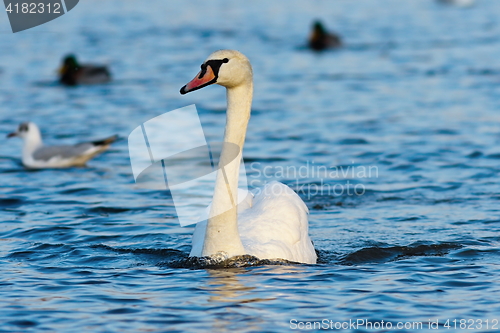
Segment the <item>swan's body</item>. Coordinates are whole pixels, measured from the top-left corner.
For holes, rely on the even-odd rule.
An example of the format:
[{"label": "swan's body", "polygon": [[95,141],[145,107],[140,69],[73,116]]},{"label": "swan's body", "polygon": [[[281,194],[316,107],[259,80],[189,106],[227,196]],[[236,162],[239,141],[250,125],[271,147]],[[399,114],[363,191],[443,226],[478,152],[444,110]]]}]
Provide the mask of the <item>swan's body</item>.
[{"label": "swan's body", "polygon": [[247,195],[243,203],[236,206],[238,194],[238,179],[241,155],[250,114],[253,90],[252,68],[247,58],[239,52],[230,50],[222,50],[211,54],[202,66],[202,70],[194,79],[181,89],[182,94],[216,83],[227,88],[228,109],[224,138],[224,143],[236,145],[240,148],[239,156],[233,160],[230,152],[226,149],[222,149],[220,166],[217,175],[212,204],[210,208],[210,218],[205,222],[198,224],[194,233],[191,256],[212,256],[222,254],[227,257],[249,254],[262,259],[283,259],[304,263],[316,263],[316,254],[308,234],[307,207],[297,194],[284,184],[273,182],[264,187],[257,196]]},{"label": "swan's body", "polygon": [[[238,231],[245,253],[263,259],[285,259],[297,262],[316,263],[316,255],[308,234],[308,209],[298,195],[287,186],[278,182],[271,182],[265,186],[259,194],[255,196],[249,193],[243,202],[238,205]],[[207,220],[197,224],[193,237],[192,248],[190,256],[201,257],[206,234]]]},{"label": "swan's body", "polygon": [[37,125],[31,122],[20,124],[17,131],[9,134],[8,137],[12,137],[16,136],[21,138],[24,142],[22,156],[22,162],[25,167],[38,169],[45,168],[65,168],[75,166],[84,166],[86,162],[98,154],[106,150],[118,137],[114,136],[102,140],[80,143],[72,145],[44,146],[40,131]]}]

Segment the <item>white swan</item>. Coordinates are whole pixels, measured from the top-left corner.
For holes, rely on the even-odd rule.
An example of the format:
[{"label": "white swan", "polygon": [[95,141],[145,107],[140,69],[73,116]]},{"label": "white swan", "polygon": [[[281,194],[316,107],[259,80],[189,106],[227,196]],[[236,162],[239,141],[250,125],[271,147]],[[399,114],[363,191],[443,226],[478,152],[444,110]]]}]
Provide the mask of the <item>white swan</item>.
[{"label": "white swan", "polygon": [[[224,146],[221,154],[209,220],[197,224],[193,237],[190,256],[195,257],[220,255],[227,257],[249,254],[261,259],[284,259],[296,262],[314,264],[317,257],[308,233],[308,210],[305,204],[296,193],[284,184],[276,182],[269,183],[254,197],[250,194],[245,198],[244,203],[235,207],[238,191],[238,179],[242,148],[244,144],[247,127],[250,116],[253,90],[253,81],[252,68],[247,58],[237,50],[222,50],[213,52],[201,66],[201,70],[196,77],[181,89],[181,95],[215,83],[226,87],[228,103],[224,139]],[[227,145],[239,147],[239,157],[234,159],[234,152],[230,152]]]}]

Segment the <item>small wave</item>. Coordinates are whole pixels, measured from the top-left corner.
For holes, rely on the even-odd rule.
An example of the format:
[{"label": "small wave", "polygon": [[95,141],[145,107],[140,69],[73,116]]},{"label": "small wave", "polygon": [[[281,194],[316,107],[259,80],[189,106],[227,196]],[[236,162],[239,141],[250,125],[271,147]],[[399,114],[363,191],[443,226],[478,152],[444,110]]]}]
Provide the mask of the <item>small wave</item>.
[{"label": "small wave", "polygon": [[418,256],[442,256],[449,253],[452,250],[462,248],[462,244],[452,243],[443,243],[439,244],[420,244],[405,246],[381,247],[378,246],[365,248],[359,250],[346,256],[340,260],[340,263],[346,265],[355,265],[373,263],[381,263],[405,259]]},{"label": "small wave", "polygon": [[76,188],[63,190],[59,192],[60,194],[64,195],[75,194],[79,194],[83,195],[85,193],[91,194],[95,194],[96,190],[92,188],[86,187],[82,187],[80,188]]},{"label": "small wave", "polygon": [[276,162],[280,162],[287,161],[287,159],[278,157],[267,157],[269,158],[263,157],[245,157],[245,164],[250,164],[254,162],[269,163]]},{"label": "small wave", "polygon": [[483,156],[483,153],[480,151],[473,151],[473,152],[467,155],[466,157],[471,158],[477,158]]},{"label": "small wave", "polygon": [[6,323],[9,325],[25,328],[28,328],[33,327],[38,325],[38,323],[34,321],[28,320],[17,320],[8,322]]},{"label": "small wave", "polygon": [[487,158],[492,159],[500,159],[500,153],[496,153],[494,154],[490,154],[486,156]]},{"label": "small wave", "polygon": [[26,203],[26,200],[22,198],[0,198],[0,209],[11,208],[17,208],[21,206]]},{"label": "small wave", "polygon": [[164,265],[173,268],[202,269],[211,269],[234,268],[248,267],[270,265],[290,265],[301,264],[282,259],[262,259],[249,255],[236,256],[229,258],[224,255],[217,255],[210,257],[188,257],[184,259],[178,260],[163,264]]},{"label": "small wave", "polygon": [[342,145],[361,145],[368,144],[370,143],[366,140],[362,138],[347,138],[339,141],[338,143]]},{"label": "small wave", "polygon": [[120,207],[113,207],[97,206],[99,207],[95,207],[87,209],[85,210],[89,213],[93,213],[105,215],[110,214],[115,214],[127,212],[133,209],[128,208]]},{"label": "small wave", "polygon": [[259,266],[270,265],[292,265],[301,264],[282,259],[262,259],[249,255],[235,256],[230,258],[223,254],[219,254],[209,257],[189,257],[188,253],[175,249],[166,248],[168,249],[115,248],[102,244],[89,246],[92,248],[107,250],[113,252],[127,254],[144,255],[158,257],[164,260],[155,265],[162,267],[192,269],[210,269],[235,268]]},{"label": "small wave", "polygon": [[500,75],[500,70],[498,69],[492,68],[488,68],[476,69],[472,68],[468,70],[468,74],[470,75],[485,76],[496,76]]},{"label": "small wave", "polygon": [[156,256],[167,257],[172,257],[172,259],[177,259],[180,257],[188,256],[184,252],[174,249],[165,249],[143,248],[115,248],[107,245],[101,244],[93,245],[89,247],[96,249],[101,249],[110,251],[118,253],[139,254],[151,255]]}]

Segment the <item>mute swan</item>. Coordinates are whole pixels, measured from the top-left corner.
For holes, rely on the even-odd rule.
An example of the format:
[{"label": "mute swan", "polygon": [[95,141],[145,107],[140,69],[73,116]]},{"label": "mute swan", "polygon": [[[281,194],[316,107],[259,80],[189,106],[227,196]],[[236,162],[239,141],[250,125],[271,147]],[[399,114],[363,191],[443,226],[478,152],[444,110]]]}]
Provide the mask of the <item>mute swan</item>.
[{"label": "mute swan", "polygon": [[313,29],[309,39],[309,47],[314,50],[319,51],[324,50],[330,48],[336,48],[342,46],[341,38],[337,35],[332,33],[327,32],[323,25],[320,21],[315,21],[313,25]]},{"label": "mute swan", "polygon": [[[230,50],[222,50],[212,53],[201,66],[201,70],[192,81],[181,88],[180,93],[184,94],[215,83],[225,87],[228,101],[224,141],[224,147],[221,154],[209,219],[197,224],[192,241],[191,257],[211,256],[220,255],[227,258],[235,256],[249,254],[261,259],[284,259],[296,262],[314,264],[317,258],[314,247],[308,233],[308,210],[305,204],[296,193],[284,184],[277,182],[268,183],[254,198],[250,193],[245,199],[243,204],[236,206],[238,191],[238,178],[242,149],[244,144],[248,122],[250,117],[253,89],[253,79],[252,68],[248,59],[238,51]],[[226,144],[239,146],[239,156],[230,163],[226,163],[231,154]]]},{"label": "mute swan", "polygon": [[59,70],[60,76],[60,83],[70,86],[74,86],[80,84],[95,84],[106,83],[110,81],[111,77],[109,70],[104,66],[100,66],[87,64],[83,65],[79,63],[74,55],[68,55],[63,59],[63,64]]},{"label": "mute swan", "polygon": [[73,145],[44,146],[42,140],[39,128],[34,122],[28,122],[20,124],[16,132],[8,134],[8,138],[17,136],[23,139],[24,143],[22,157],[23,166],[30,168],[63,168],[75,166],[84,166],[86,162],[98,154],[106,150],[118,137],[114,136],[98,141],[86,142]]}]

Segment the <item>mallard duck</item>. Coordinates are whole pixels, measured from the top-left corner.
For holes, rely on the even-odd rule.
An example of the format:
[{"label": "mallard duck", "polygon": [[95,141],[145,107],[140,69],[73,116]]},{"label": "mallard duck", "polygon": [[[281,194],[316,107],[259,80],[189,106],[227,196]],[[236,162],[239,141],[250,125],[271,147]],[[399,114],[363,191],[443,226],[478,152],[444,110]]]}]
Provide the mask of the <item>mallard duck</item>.
[{"label": "mallard duck", "polygon": [[75,56],[73,55],[69,55],[64,58],[63,63],[59,71],[60,75],[59,81],[63,84],[71,86],[82,84],[95,84],[106,83],[111,80],[111,75],[106,66],[100,66],[85,64],[79,64]]},{"label": "mallard duck", "polygon": [[324,50],[330,48],[336,48],[342,46],[342,42],[340,37],[338,35],[327,32],[323,24],[319,21],[314,21],[313,28],[309,40],[309,47],[314,50],[319,51]]}]

